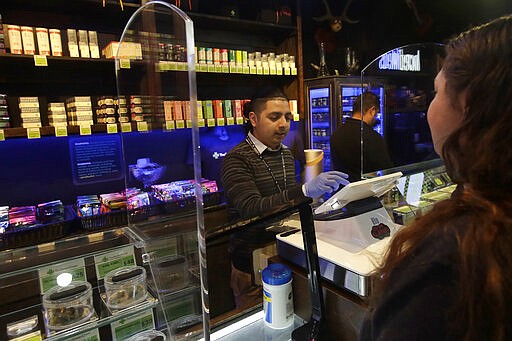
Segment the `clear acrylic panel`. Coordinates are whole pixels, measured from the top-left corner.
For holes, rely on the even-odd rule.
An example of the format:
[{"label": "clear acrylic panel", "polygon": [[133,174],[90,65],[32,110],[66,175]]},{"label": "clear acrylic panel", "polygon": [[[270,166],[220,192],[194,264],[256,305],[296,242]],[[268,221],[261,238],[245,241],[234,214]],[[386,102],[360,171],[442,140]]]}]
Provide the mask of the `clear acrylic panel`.
[{"label": "clear acrylic panel", "polygon": [[[434,95],[433,81],[441,67],[444,54],[444,45],[435,43],[423,43],[403,46],[391,50],[379,56],[361,70],[361,83],[365,89],[372,90],[384,85],[384,94],[379,118],[370,123],[374,131],[382,137],[378,137],[368,129],[363,129],[363,121],[361,127],[361,166],[362,174],[379,171],[387,168],[400,167],[411,164],[439,158],[434,150],[427,118],[428,107]],[[382,159],[382,151],[374,152],[381,149],[374,145],[385,143],[391,163],[386,168],[378,165],[386,164]]]},{"label": "clear acrylic panel", "polygon": [[[174,6],[162,1],[150,1],[138,9],[130,19],[123,32],[116,57],[116,72],[118,91],[116,118],[120,125],[126,176],[126,196],[129,227],[143,240],[143,259],[149,274],[148,284],[160,304],[155,315],[156,329],[164,331],[173,339],[197,339],[208,335],[208,300],[206,284],[205,249],[203,214],[203,192],[206,199],[217,191],[212,184],[202,181],[200,162],[197,111],[194,34],[192,22],[184,12]],[[108,125],[113,117],[104,112],[103,117]]]}]

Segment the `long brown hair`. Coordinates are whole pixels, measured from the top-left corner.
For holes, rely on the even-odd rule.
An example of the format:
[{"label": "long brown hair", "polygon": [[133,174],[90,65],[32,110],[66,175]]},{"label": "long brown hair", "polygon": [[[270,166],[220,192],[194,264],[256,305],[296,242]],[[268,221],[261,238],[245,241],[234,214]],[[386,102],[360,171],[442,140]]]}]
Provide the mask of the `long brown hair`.
[{"label": "long brown hair", "polygon": [[[454,182],[465,188],[449,200],[438,203],[432,210],[398,233],[393,239],[382,266],[376,275],[380,278],[374,300],[378,305],[378,299],[389,284],[390,275],[395,268],[411,257],[424,240],[435,232],[445,231],[456,235],[458,247],[454,268],[456,296],[447,317],[447,324],[455,329],[454,334],[462,336],[464,340],[512,340],[512,83],[512,16],[506,16],[465,32],[450,41],[446,47],[447,56],[442,67],[446,80],[446,90],[453,100],[465,90],[467,96],[464,117],[460,127],[449,136],[443,146],[442,154],[448,172]],[[461,219],[465,219],[461,230]]]}]

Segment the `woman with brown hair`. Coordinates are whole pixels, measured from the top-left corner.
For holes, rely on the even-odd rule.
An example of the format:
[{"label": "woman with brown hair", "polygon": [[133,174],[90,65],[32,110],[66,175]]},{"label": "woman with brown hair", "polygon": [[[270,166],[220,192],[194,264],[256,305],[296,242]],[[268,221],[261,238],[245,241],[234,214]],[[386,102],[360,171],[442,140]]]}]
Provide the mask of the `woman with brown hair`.
[{"label": "woman with brown hair", "polygon": [[372,303],[372,310],[361,331],[361,340],[512,340],[512,16],[506,16],[467,31],[450,41],[446,49],[447,55],[442,68],[435,80],[436,95],[429,107],[428,118],[436,152],[443,157],[448,173],[458,187],[450,199],[439,203],[429,212],[401,230],[393,239],[382,266],[376,275],[379,279]]}]

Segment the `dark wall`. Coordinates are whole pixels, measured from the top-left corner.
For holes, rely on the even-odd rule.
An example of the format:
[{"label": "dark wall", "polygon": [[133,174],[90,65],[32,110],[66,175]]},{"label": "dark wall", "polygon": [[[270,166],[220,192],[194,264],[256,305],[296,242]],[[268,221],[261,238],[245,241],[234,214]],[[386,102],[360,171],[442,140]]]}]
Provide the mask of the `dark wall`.
[{"label": "dark wall", "polygon": [[[326,58],[331,74],[337,68],[342,75],[345,71],[344,54],[344,48],[349,47],[354,48],[360,60],[360,65],[364,66],[383,53],[393,48],[411,43],[428,42],[443,42],[458,33],[468,28],[506,14],[512,14],[512,0],[410,0],[416,4],[422,25],[418,23],[413,12],[407,5],[405,0],[353,0],[347,13],[349,19],[360,20],[358,24],[343,23],[343,27],[338,33],[333,33],[327,26],[327,22],[319,23],[312,18],[326,14],[323,0],[300,0],[302,9],[303,32],[304,70],[305,78],[316,77],[316,71],[310,66],[311,62],[318,64],[319,58],[317,43],[319,39],[327,41],[327,53]],[[327,0],[333,15],[341,15],[348,0]]]}]

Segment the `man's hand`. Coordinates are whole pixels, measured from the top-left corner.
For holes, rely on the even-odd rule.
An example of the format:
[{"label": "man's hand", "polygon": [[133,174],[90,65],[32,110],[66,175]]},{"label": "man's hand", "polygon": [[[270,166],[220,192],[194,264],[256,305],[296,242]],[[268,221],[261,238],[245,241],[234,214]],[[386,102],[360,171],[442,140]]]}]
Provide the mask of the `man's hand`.
[{"label": "man's hand", "polygon": [[330,193],[338,189],[341,184],[346,185],[349,183],[347,174],[337,171],[330,171],[321,173],[316,177],[305,184],[305,195],[312,198],[316,198],[326,193]]}]

